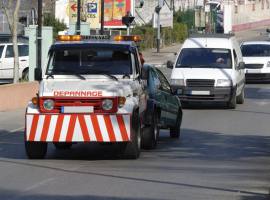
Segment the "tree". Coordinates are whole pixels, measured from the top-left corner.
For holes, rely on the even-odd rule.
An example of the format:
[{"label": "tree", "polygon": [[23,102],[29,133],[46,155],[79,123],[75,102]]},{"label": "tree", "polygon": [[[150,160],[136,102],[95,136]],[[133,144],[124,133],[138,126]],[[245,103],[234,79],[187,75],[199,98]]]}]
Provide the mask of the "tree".
[{"label": "tree", "polygon": [[14,57],[14,67],[13,78],[13,82],[16,83],[19,81],[19,64],[18,45],[17,35],[18,21],[19,20],[18,13],[20,8],[21,0],[1,0],[0,3],[0,7],[4,13],[7,19],[8,25],[11,33],[13,45]]}]

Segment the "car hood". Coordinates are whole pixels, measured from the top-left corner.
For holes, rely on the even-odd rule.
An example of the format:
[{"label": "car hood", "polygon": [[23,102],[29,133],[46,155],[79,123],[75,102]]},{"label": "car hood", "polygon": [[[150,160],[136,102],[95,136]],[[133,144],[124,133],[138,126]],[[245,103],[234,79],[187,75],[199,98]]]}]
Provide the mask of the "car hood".
[{"label": "car hood", "polygon": [[245,64],[264,64],[268,62],[269,60],[270,62],[270,57],[243,57],[243,62],[244,60]]},{"label": "car hood", "polygon": [[215,79],[213,80],[220,79],[231,79],[232,75],[232,69],[226,69],[208,68],[174,68],[172,72],[171,79]]},{"label": "car hood", "polygon": [[122,96],[126,97],[133,94],[134,86],[131,81],[108,81],[94,80],[63,80],[49,79],[47,80],[43,80],[40,85],[39,96],[68,97],[103,97],[101,96],[107,97]]}]

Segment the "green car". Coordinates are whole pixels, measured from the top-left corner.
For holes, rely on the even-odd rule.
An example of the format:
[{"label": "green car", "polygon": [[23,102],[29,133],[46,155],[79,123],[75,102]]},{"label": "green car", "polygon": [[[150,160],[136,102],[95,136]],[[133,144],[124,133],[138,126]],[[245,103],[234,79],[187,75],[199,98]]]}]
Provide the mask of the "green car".
[{"label": "green car", "polygon": [[[173,93],[170,85],[168,81],[162,72],[158,69],[151,65],[143,65],[143,73],[147,76],[147,80],[146,89],[149,95],[147,103],[147,109],[145,119],[151,126],[151,130],[152,134],[143,134],[144,137],[142,141],[146,141],[144,146],[149,146],[149,148],[153,148],[156,144],[156,140],[158,137],[160,127],[161,128],[166,129],[170,129],[170,137],[175,138],[180,138],[180,128],[182,120],[182,114],[183,116],[182,109],[180,99]],[[150,138],[144,138],[148,136]],[[152,146],[150,145],[152,142]]]}]

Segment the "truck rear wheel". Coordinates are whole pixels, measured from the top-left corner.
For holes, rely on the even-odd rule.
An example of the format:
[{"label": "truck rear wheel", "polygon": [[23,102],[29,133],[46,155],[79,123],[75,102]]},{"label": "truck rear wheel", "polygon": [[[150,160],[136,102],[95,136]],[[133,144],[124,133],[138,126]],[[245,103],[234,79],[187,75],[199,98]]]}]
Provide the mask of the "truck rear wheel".
[{"label": "truck rear wheel", "polygon": [[25,144],[26,153],[28,157],[28,158],[33,159],[42,159],[46,156],[47,150],[47,146],[48,146],[46,142],[30,142],[26,141]]},{"label": "truck rear wheel", "polygon": [[159,136],[158,118],[157,112],[154,112],[152,118],[152,120],[151,125],[146,126],[143,130],[142,136],[143,134],[142,141],[142,147],[145,149],[152,149],[156,148],[158,136]]},{"label": "truck rear wheel", "polygon": [[130,159],[135,159],[139,158],[141,149],[141,125],[140,121],[139,114],[138,112],[135,112],[132,117],[132,124],[131,137],[131,141],[129,142],[120,144],[121,146],[121,152],[122,152],[124,157]]}]

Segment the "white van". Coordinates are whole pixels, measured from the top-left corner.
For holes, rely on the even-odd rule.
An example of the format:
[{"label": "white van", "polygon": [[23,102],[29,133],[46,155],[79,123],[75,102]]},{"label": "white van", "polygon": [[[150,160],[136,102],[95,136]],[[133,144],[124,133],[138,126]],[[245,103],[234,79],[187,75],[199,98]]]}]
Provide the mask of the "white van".
[{"label": "white van", "polygon": [[245,66],[239,44],[234,36],[230,34],[200,34],[196,35],[193,35],[185,41],[179,53],[174,66],[172,62],[168,61],[167,66],[168,68],[172,68],[171,80],[171,84],[174,91],[180,98],[183,103],[194,102],[225,102],[229,108],[236,108],[236,103],[243,104],[244,102],[245,70],[244,70]]},{"label": "white van", "polygon": [[[14,67],[14,63],[13,44],[11,43],[1,43],[0,46],[0,83],[5,83],[12,82],[13,76]],[[18,44],[19,62],[19,78],[26,80],[28,80],[28,76],[29,68],[28,70],[29,64],[29,51],[28,44],[24,44],[20,43]]]}]

